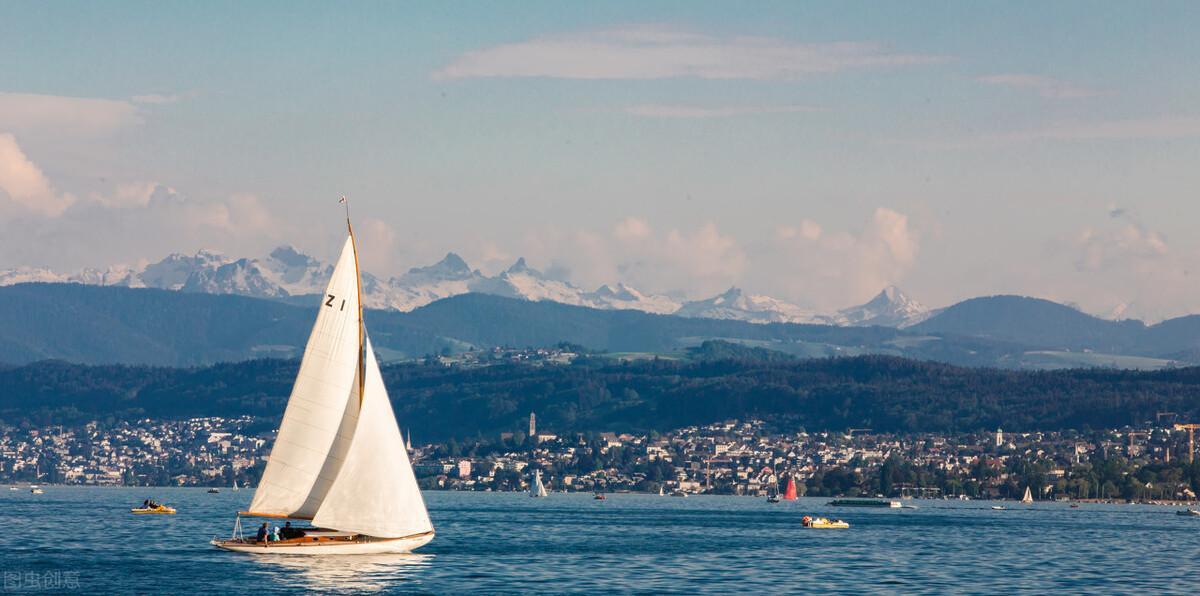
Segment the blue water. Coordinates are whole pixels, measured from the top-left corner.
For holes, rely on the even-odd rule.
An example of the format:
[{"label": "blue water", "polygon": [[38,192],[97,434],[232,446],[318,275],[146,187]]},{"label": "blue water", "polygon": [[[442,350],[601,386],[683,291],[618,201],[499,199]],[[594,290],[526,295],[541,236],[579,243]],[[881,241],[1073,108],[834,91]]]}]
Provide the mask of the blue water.
[{"label": "blue water", "polygon": [[[1077,510],[1053,502],[994,511],[984,502],[913,501],[917,510],[830,509],[821,498],[773,505],[748,497],[664,497],[615,493],[601,503],[584,494],[532,499],[522,494],[427,492],[426,496],[438,537],[415,555],[302,557],[261,557],[217,551],[206,541],[230,534],[235,511],[248,505],[250,490],[209,495],[202,489],[151,489],[48,487],[42,496],[0,488],[0,567],[9,590],[50,592],[42,584],[48,576],[85,593],[272,593],[377,591],[431,593],[640,592],[644,593],[813,592],[980,593],[1121,592],[1196,593],[1200,551],[1200,518],[1176,517],[1174,508],[1130,505],[1084,505]],[[799,523],[805,513],[839,516],[853,524],[850,530],[806,530]],[[132,516],[127,510],[149,496],[178,507],[175,516]]]}]

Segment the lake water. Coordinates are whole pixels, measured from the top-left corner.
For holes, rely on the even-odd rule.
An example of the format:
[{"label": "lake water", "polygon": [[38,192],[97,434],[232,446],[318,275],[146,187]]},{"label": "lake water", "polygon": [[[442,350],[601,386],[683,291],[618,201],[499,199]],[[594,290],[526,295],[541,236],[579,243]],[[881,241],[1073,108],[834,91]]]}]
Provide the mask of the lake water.
[{"label": "lake water", "polygon": [[[428,593],[695,592],[843,592],[960,593],[1143,592],[1196,593],[1200,551],[1200,518],[1176,517],[1175,508],[1121,505],[1007,504],[1007,511],[994,511],[984,502],[912,501],[917,510],[833,509],[817,498],[771,505],[758,498],[613,494],[604,502],[585,494],[555,494],[540,500],[521,494],[430,492],[425,495],[438,535],[416,555],[301,557],[239,555],[216,550],[206,541],[231,532],[235,511],[247,505],[252,491],[207,494],[204,490],[49,487],[42,496],[0,487],[0,562],[7,591],[117,593],[252,592],[257,593],[386,591]],[[807,530],[799,522],[805,513],[843,517],[853,525],[850,530]],[[175,516],[132,516],[127,510],[150,496],[179,508]]]}]

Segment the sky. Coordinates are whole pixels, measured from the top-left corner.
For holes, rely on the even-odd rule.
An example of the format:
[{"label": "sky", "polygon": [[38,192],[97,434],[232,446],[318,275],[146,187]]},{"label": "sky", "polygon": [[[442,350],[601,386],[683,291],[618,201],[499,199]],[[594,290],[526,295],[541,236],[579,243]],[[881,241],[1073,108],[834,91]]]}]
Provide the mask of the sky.
[{"label": "sky", "polygon": [[1010,293],[1052,298],[1101,315],[1126,304],[1125,315],[1155,319],[1200,311],[1200,35],[1200,4],[1193,2],[861,2],[349,3],[15,2],[0,3],[0,267],[47,267],[58,271],[155,261],[170,253],[212,249],[234,256],[258,256],[283,243],[331,261],[344,231],[338,196],[348,195],[366,270],[387,277],[455,252],[486,273],[500,272],[517,258],[586,288],[622,281],[644,290],[703,299],[733,286],[822,310],[863,302],[891,283],[931,307],[979,295]]}]

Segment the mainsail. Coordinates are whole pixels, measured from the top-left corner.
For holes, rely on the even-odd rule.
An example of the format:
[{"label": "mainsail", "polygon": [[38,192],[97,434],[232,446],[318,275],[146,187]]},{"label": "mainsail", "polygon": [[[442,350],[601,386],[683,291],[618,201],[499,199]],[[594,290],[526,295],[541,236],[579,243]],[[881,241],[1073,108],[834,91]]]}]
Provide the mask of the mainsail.
[{"label": "mainsail", "polygon": [[548,493],[541,479],[541,470],[536,470],[535,473],[534,481],[530,488],[530,497],[546,497]]},{"label": "mainsail", "polygon": [[384,538],[397,538],[429,532],[433,529],[382,379],[374,352],[368,339],[366,343],[365,367],[366,371],[361,407],[353,439],[337,478],[329,489],[313,520],[313,525]]},{"label": "mainsail", "polygon": [[797,500],[797,488],[794,477],[789,477],[785,493],[783,497],[784,500]]},{"label": "mainsail", "polygon": [[359,276],[352,235],[346,242],[322,301],[277,438],[262,479],[251,503],[250,514],[309,519],[318,527],[382,538],[404,538],[428,533],[433,530],[371,345],[361,320]]},{"label": "mainsail", "polygon": [[348,237],[324,295],[268,463],[250,506],[253,514],[300,518],[313,517],[341,468],[356,425],[359,387],[357,376],[361,354],[361,329],[358,272],[352,237]]}]

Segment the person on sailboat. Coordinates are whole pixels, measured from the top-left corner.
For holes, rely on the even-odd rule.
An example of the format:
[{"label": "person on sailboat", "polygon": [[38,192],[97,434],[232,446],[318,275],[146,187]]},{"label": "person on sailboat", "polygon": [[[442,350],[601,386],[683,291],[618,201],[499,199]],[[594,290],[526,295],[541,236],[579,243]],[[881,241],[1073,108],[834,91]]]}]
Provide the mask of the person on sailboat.
[{"label": "person on sailboat", "polygon": [[265,522],[263,522],[258,530],[256,534],[256,542],[266,542],[268,534],[268,524]]}]

